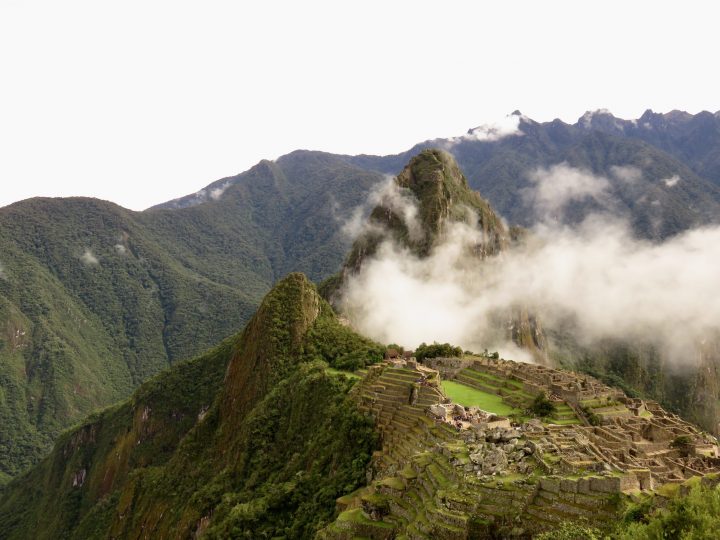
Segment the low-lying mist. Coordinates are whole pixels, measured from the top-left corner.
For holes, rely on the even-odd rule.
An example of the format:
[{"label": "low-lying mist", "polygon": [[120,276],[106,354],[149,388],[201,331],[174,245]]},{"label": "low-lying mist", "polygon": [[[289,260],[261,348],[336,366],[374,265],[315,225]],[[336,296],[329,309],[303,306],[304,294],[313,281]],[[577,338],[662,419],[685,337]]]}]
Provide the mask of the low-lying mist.
[{"label": "low-lying mist", "polygon": [[[388,238],[373,257],[365,261],[359,272],[348,279],[342,297],[344,311],[358,330],[384,343],[395,342],[409,348],[424,342],[449,342],[470,350],[499,350],[507,357],[527,360],[529,356],[510,349],[505,338],[497,333],[497,316],[514,306],[522,306],[539,316],[545,328],[557,328],[572,321],[574,338],[587,346],[602,340],[644,340],[661,348],[666,358],[679,362],[692,362],[697,345],[720,326],[720,226],[695,229],[658,244],[634,238],[628,225],[612,215],[591,215],[579,226],[571,228],[549,220],[534,227],[524,243],[483,261],[472,254],[483,239],[482,234],[467,223],[450,223],[428,257],[418,258]],[[558,167],[533,173],[538,211],[552,211],[555,216],[563,205],[574,199],[602,196],[606,181],[590,178],[588,172]],[[393,204],[415,204],[405,196],[389,195],[386,185],[372,196],[377,203],[390,196]],[[399,213],[413,219],[417,212],[411,208]],[[560,180],[554,191],[545,183]]]}]

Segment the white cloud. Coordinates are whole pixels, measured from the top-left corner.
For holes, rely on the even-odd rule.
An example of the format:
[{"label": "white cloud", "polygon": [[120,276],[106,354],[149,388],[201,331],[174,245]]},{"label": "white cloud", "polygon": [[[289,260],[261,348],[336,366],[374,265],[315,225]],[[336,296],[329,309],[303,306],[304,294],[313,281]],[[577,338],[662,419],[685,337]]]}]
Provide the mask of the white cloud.
[{"label": "white cloud", "polygon": [[372,222],[368,221],[367,216],[372,209],[379,205],[392,211],[402,218],[407,228],[411,240],[416,241],[422,239],[424,233],[418,217],[418,209],[414,197],[409,191],[398,187],[393,177],[388,175],[383,182],[379,183],[372,188],[364,203],[353,210],[350,216],[341,227],[343,234],[351,240],[377,226]]},{"label": "white cloud", "polygon": [[680,177],[678,175],[674,175],[671,177],[663,180],[666,186],[671,188],[677,185],[680,181]]},{"label": "white cloud", "polygon": [[475,350],[502,348],[505,343],[494,321],[513,306],[524,305],[539,315],[546,329],[574,321],[580,341],[588,344],[609,338],[629,340],[647,339],[660,347],[671,360],[689,362],[697,344],[710,333],[720,329],[720,298],[706,293],[717,286],[717,267],[720,262],[720,227],[692,231],[658,245],[637,240],[621,225],[594,217],[577,229],[544,226],[537,229],[528,245],[480,263],[469,254],[482,236],[465,224],[454,224],[444,239],[426,259],[419,259],[388,241],[349,281],[343,297],[344,311],[360,331],[383,342],[397,342],[413,348],[421,342],[446,341]]},{"label": "white cloud", "polygon": [[442,144],[445,150],[449,151],[460,142],[469,140],[490,142],[497,141],[510,136],[524,135],[519,128],[521,121],[527,117],[519,114],[511,114],[504,117],[502,120],[481,125],[471,129],[465,134],[461,136],[448,138]]},{"label": "white cloud", "polygon": [[124,255],[128,252],[127,251],[126,247],[122,244],[115,244],[114,247],[115,251],[120,255]]},{"label": "white cloud", "polygon": [[542,219],[557,217],[568,203],[592,198],[598,201],[610,186],[609,180],[601,176],[597,176],[586,170],[572,167],[566,163],[562,163],[546,168],[540,168],[529,174],[529,179],[533,186],[522,191],[522,196],[526,204],[534,208],[537,215]]},{"label": "white cloud", "polygon": [[98,265],[99,261],[88,247],[80,258],[85,265],[90,266]]},{"label": "white cloud", "polygon": [[516,114],[512,114],[506,116],[500,121],[482,125],[471,129],[463,138],[484,141],[496,141],[509,136],[518,135],[523,135],[519,128],[523,116]]},{"label": "white cloud", "polygon": [[643,174],[640,168],[635,166],[627,165],[622,166],[611,166],[610,169],[612,175],[616,178],[622,181],[630,184],[634,183],[643,178]]},{"label": "white cloud", "polygon": [[[470,225],[473,221],[449,224],[427,257],[419,258],[387,237],[373,256],[364,261],[358,273],[348,278],[341,299],[342,311],[358,330],[384,343],[395,342],[411,348],[422,342],[449,342],[474,350],[491,349],[509,352],[506,330],[512,310],[520,306],[537,315],[546,329],[571,328],[579,342],[590,346],[608,339],[654,344],[670,362],[687,363],[697,358],[698,345],[709,336],[720,335],[720,296],[707,294],[717,287],[717,268],[720,264],[720,227],[706,227],[687,232],[657,244],[635,238],[627,224],[608,213],[591,215],[580,224],[571,228],[552,220],[543,221],[532,230],[525,243],[481,262],[476,256],[477,246],[485,242],[483,232]],[[562,164],[533,173],[534,194],[527,195],[543,212],[560,211],[565,203],[585,197],[602,197],[609,180]],[[612,175],[625,174],[632,182],[639,176],[633,168],[619,168]]]},{"label": "white cloud", "polygon": [[228,187],[230,187],[230,182],[226,182],[218,187],[211,189],[209,195],[211,199],[215,200],[219,200]]}]

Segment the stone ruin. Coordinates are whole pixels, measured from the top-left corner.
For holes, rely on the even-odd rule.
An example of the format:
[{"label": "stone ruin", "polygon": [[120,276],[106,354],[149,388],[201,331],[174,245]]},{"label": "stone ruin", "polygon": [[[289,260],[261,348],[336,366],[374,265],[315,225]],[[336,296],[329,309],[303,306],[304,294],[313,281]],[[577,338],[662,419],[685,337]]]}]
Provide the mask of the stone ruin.
[{"label": "stone ruin", "polygon": [[523,392],[533,395],[543,393],[556,403],[563,402],[572,408],[583,425],[549,425],[535,422],[521,426],[527,438],[533,442],[535,451],[548,473],[579,474],[594,472],[625,476],[621,489],[653,489],[662,484],[683,482],[691,477],[720,471],[720,450],[717,439],[662,408],[657,402],[627,397],[621,390],[610,387],[590,376],[534,364],[491,358],[453,359],[438,358],[427,363],[446,376],[455,376],[465,368],[522,383]]},{"label": "stone ruin", "polygon": [[[371,367],[353,391],[361,410],[375,418],[382,448],[374,453],[366,487],[338,500],[339,517],[318,538],[345,538],[364,537],[384,540],[397,537],[467,539],[471,520],[493,523],[511,523],[532,534],[569,520],[584,519],[599,526],[618,517],[620,494],[640,490],[651,490],[665,483],[680,483],[687,479],[720,471],[717,441],[654,402],[632,399],[590,377],[534,365],[493,359],[454,359],[447,364],[438,359],[423,364],[397,357]],[[502,379],[512,379],[514,388],[521,387],[529,394],[541,392],[572,407],[580,419],[573,425],[557,425],[532,418],[519,424],[474,407],[464,407],[451,402],[440,389],[440,377],[450,378],[468,368]],[[586,411],[592,404],[600,412],[593,426]]]}]

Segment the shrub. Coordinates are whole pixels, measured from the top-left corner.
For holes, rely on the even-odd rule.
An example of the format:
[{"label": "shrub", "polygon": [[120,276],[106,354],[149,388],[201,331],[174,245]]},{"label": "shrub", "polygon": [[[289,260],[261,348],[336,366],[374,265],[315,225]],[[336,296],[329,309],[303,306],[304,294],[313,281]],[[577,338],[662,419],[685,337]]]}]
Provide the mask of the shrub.
[{"label": "shrub", "polygon": [[535,536],[535,540],[601,540],[603,537],[602,533],[597,529],[578,522],[562,522],[558,528],[551,531],[545,532]]},{"label": "shrub", "polygon": [[552,415],[555,411],[555,406],[552,401],[549,400],[545,394],[541,392],[541,393],[536,396],[529,408],[529,412],[534,416],[544,418]]}]

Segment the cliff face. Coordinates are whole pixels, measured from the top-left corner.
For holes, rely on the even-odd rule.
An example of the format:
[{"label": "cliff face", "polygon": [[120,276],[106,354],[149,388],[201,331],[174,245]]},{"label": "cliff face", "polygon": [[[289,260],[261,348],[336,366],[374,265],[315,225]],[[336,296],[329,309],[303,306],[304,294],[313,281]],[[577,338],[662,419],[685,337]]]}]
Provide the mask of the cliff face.
[{"label": "cliff face", "polygon": [[699,345],[697,371],[692,384],[692,398],[689,402],[687,408],[688,416],[710,431],[716,434],[720,433],[720,337],[713,336]]}]

